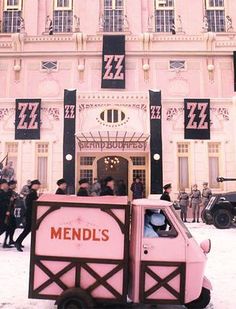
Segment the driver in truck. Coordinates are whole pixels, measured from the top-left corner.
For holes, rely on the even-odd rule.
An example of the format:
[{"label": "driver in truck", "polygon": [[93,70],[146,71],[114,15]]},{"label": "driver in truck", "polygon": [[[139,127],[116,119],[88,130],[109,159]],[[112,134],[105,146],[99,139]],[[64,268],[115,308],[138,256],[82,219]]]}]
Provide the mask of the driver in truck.
[{"label": "driver in truck", "polygon": [[145,216],[144,235],[144,237],[150,238],[154,238],[159,237],[158,231],[160,228],[161,227],[165,225],[165,217],[163,214],[157,213],[152,213],[151,211],[147,210]]}]

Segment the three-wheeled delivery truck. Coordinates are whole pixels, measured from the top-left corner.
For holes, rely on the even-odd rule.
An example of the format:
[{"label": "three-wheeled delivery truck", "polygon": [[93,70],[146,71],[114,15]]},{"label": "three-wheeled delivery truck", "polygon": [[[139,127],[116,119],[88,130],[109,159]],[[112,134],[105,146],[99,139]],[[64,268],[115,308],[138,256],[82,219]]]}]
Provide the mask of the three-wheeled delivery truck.
[{"label": "three-wheeled delivery truck", "polygon": [[207,254],[210,250],[210,241],[206,240],[199,246],[186,227],[179,218],[171,203],[154,199],[133,200],[131,211],[126,197],[83,197],[52,195],[42,195],[35,204],[33,215],[29,291],[29,298],[54,299],[59,309],[75,309],[101,307],[104,303],[119,304],[125,304],[129,298],[133,303],[152,304],[181,304],[189,308],[205,308],[210,301],[211,284],[204,276]]}]

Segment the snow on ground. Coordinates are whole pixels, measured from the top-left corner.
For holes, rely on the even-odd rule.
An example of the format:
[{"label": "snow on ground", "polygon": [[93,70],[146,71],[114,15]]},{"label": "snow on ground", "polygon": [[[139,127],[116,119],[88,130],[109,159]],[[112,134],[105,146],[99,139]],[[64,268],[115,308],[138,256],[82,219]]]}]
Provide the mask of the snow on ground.
[{"label": "snow on ground", "polygon": [[[209,238],[212,240],[212,250],[209,256],[206,275],[212,282],[214,289],[212,296],[212,302],[208,309],[235,309],[236,285],[236,269],[235,265],[236,251],[236,228],[225,230],[218,230],[213,226],[207,226],[202,223],[199,224],[190,224],[188,225],[195,238],[199,241]],[[0,309],[55,309],[53,301],[31,300],[27,299],[28,287],[29,259],[29,248],[30,238],[28,237],[25,242],[26,247],[24,252],[18,252],[14,249],[4,249],[0,248]],[[179,309],[184,307],[174,306],[158,306],[157,309]],[[0,241],[2,243],[2,237]]]}]

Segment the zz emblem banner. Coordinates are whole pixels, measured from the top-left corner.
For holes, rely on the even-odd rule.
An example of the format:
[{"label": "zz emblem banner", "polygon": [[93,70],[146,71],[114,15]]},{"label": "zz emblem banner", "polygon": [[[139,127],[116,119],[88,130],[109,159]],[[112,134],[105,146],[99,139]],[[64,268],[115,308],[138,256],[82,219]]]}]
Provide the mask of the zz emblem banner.
[{"label": "zz emblem banner", "polygon": [[185,104],[184,108],[185,114],[185,139],[198,139],[205,140],[210,139],[210,100],[208,99],[185,99]]},{"label": "zz emblem banner", "polygon": [[41,99],[17,99],[16,102],[15,126],[15,139],[21,140],[22,139],[40,139],[40,129]]},{"label": "zz emblem banner", "polygon": [[103,47],[102,70],[102,81],[101,88],[108,88],[125,89],[125,36],[123,35],[113,36],[115,35],[105,35],[103,38]]}]

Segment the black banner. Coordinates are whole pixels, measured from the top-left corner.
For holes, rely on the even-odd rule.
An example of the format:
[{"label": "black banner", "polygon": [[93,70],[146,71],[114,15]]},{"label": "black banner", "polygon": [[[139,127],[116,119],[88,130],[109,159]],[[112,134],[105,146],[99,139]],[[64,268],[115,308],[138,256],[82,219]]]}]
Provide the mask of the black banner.
[{"label": "black banner", "polygon": [[125,89],[125,35],[105,35],[103,38],[103,49],[102,72],[102,79],[101,88],[106,88]]},{"label": "black banner", "polygon": [[202,140],[209,140],[210,138],[210,99],[185,99],[184,102],[184,108],[185,130],[185,139]]},{"label": "black banner", "polygon": [[161,95],[161,91],[153,91],[149,90],[150,104],[150,153],[151,157],[150,161],[151,185],[151,194],[161,194],[163,189],[163,169],[162,146],[162,116]]},{"label": "black banner", "polygon": [[40,135],[41,103],[41,99],[16,99],[15,123],[15,139],[18,140],[31,140],[40,139]]},{"label": "black banner", "polygon": [[234,90],[236,93],[236,52],[235,50],[233,55],[234,59]]},{"label": "black banner", "polygon": [[69,91],[65,89],[64,92],[64,128],[63,151],[63,178],[65,178],[68,184],[68,194],[75,194],[75,137],[76,115],[76,90]]}]

